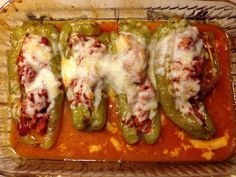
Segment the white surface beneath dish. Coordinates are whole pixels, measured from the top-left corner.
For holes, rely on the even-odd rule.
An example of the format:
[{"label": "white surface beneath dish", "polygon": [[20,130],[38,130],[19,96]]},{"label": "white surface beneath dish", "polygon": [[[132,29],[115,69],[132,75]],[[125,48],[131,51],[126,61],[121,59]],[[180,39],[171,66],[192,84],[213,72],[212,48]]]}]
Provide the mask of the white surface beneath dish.
[{"label": "white surface beneath dish", "polygon": [[[9,0],[0,0],[0,7],[1,7]],[[1,176],[0,175],[0,177],[1,177]]]}]

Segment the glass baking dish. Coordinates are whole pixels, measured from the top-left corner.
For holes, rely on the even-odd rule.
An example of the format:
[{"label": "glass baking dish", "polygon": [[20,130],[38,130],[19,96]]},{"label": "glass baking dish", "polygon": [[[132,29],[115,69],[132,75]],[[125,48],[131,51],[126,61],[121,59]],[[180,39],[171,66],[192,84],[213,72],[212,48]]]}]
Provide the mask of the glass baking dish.
[{"label": "glass baking dish", "polygon": [[144,20],[150,20],[167,19],[174,16],[178,16],[192,20],[205,21],[217,24],[223,28],[229,37],[230,42],[231,68],[232,84],[234,95],[234,103],[236,103],[236,3],[228,1],[193,1],[175,0],[174,2],[170,0],[161,1],[149,0],[121,0],[110,2],[102,0],[92,1],[82,0],[78,1],[74,0],[52,0],[48,1],[44,0],[12,0],[7,3],[1,8],[0,23],[0,53],[1,57],[0,64],[0,155],[0,174],[10,176],[22,176],[31,175],[35,176],[50,175],[55,176],[59,175],[66,176],[156,176],[232,176],[236,175],[236,153],[228,160],[223,162],[194,164],[185,163],[181,164],[159,163],[112,162],[102,161],[74,161],[65,159],[64,161],[50,160],[32,160],[21,158],[11,149],[9,140],[10,128],[10,119],[7,97],[8,84],[6,51],[9,47],[9,36],[11,28],[27,20],[38,20],[41,15],[48,15],[57,21],[72,19],[118,20],[128,18],[132,18]]}]

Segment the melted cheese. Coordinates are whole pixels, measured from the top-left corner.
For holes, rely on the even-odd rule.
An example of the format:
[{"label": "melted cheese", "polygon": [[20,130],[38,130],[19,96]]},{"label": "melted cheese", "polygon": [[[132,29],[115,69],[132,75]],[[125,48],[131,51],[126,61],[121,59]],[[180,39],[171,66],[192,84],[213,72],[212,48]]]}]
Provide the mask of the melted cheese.
[{"label": "melted cheese", "polygon": [[[88,58],[99,59],[103,57],[106,47],[105,45],[98,42],[97,42],[95,38],[89,37],[84,37],[86,38],[85,40],[80,38],[78,39],[80,40],[76,41],[72,47],[73,54],[73,58],[81,60],[82,59]],[[72,35],[71,39],[76,38],[77,40],[77,36],[74,36]],[[100,47],[95,47],[98,46]]]},{"label": "melted cheese", "polygon": [[125,93],[124,92],[126,89],[126,92],[130,92],[129,96],[133,97],[132,96],[132,91],[136,92],[136,85],[131,82],[130,83],[129,73],[126,72],[123,66],[123,62],[122,59],[124,60],[125,58],[129,59],[130,58],[134,58],[132,55],[128,54],[124,57],[120,56],[118,59],[116,56],[112,56],[108,55],[104,59],[104,60],[98,63],[99,71],[101,76],[106,77],[107,80],[112,86],[115,90],[117,94]]},{"label": "melted cheese", "polygon": [[33,35],[29,35],[31,36],[26,37],[24,43],[22,47],[23,55],[24,59],[25,57],[26,62],[30,63],[36,70],[41,68],[42,66],[43,65],[48,64],[52,57],[52,51],[50,47],[45,45],[46,44],[41,43],[41,36]]},{"label": "melted cheese", "polygon": [[207,160],[211,160],[215,153],[211,151],[205,151],[207,152],[203,152],[201,155],[201,157],[206,159]]},{"label": "melted cheese", "polygon": [[[149,51],[150,55],[149,66],[152,72],[151,71],[151,75],[153,75],[151,78],[154,80],[155,77],[154,76],[156,74],[160,75],[164,75],[167,69],[168,69],[166,63],[170,61],[171,60],[170,56],[172,56],[173,48],[174,34],[167,35],[169,36],[164,37],[157,42],[155,41],[157,40],[152,40],[151,44],[149,46]],[[157,66],[156,69],[156,70],[152,67]]]},{"label": "melted cheese", "polygon": [[114,134],[118,132],[118,128],[115,122],[110,122],[112,123],[108,122],[107,122],[106,126],[106,130],[107,130],[112,133]]},{"label": "melted cheese", "polygon": [[49,112],[52,108],[53,108],[55,103],[55,99],[58,95],[60,91],[59,92],[59,88],[61,84],[56,78],[54,74],[47,68],[42,68],[44,69],[40,70],[35,79],[32,83],[25,88],[26,92],[27,93],[28,93],[35,90],[40,89],[46,88],[48,92],[49,102],[50,100],[50,105],[48,109]]},{"label": "melted cheese", "polygon": [[66,88],[67,87],[68,87],[71,81],[77,77],[78,73],[75,60],[71,60],[64,58],[62,58],[61,63],[61,67],[63,82]]},{"label": "melted cheese", "polygon": [[[97,68],[97,64],[102,57],[104,57],[106,48],[104,44],[100,44],[100,47],[95,47],[96,43],[96,39],[87,36],[85,41],[83,38],[77,38],[74,36],[71,37],[74,42],[72,46],[72,55],[69,59],[65,59],[67,58],[62,59],[62,75],[64,84],[68,88],[70,84],[74,79],[78,79],[78,82],[75,88],[74,87],[71,91],[70,87],[67,92],[67,96],[69,100],[73,100],[76,92],[82,92],[89,96],[92,99],[94,99],[93,103],[96,109],[101,101],[103,85],[102,79],[99,75]],[[71,105],[72,109],[75,106]],[[94,93],[93,90],[94,86],[95,88]],[[81,87],[79,87],[82,86],[82,90]]]},{"label": "melted cheese", "polygon": [[102,96],[102,91],[104,87],[103,82],[101,79],[96,86],[94,90],[94,96],[95,94],[94,102],[94,106],[97,108],[99,105],[101,101],[102,97],[101,94]]},{"label": "melted cheese", "polygon": [[[73,42],[72,47],[72,55],[70,59],[62,59],[62,76],[66,87],[68,87],[67,94],[68,99],[72,101],[75,96],[75,93],[82,89],[80,85],[83,85],[82,90],[83,93],[93,94],[94,101],[93,103],[96,108],[100,104],[103,85],[103,77],[110,84],[117,94],[126,94],[129,106],[130,106],[128,117],[132,115],[138,116],[141,107],[143,111],[150,111],[149,118],[153,118],[156,114],[157,102],[154,90],[140,92],[138,85],[142,83],[142,78],[145,73],[148,58],[147,57],[145,40],[141,37],[128,33],[121,33],[114,43],[117,50],[116,54],[110,54],[103,44],[99,44],[98,48],[92,46],[97,45],[94,38],[86,37],[86,40],[76,37],[76,35],[72,35],[71,40]],[[74,79],[78,79],[79,84],[71,90],[69,85]],[[143,97],[150,99],[148,101],[142,102]]]},{"label": "melted cheese", "polygon": [[[123,94],[127,95],[127,100],[130,108],[130,112],[128,113],[128,117],[132,115],[138,115],[138,106],[140,109],[140,102],[139,98],[147,97],[151,98],[148,101],[141,105],[142,109],[146,111],[155,110],[157,107],[157,101],[155,97],[155,93],[145,92],[140,92],[137,83],[142,83],[141,78],[143,73],[145,73],[147,62],[146,46],[143,38],[129,33],[121,33],[115,42],[115,45],[117,50],[117,54],[113,55],[108,55],[101,61],[98,64],[99,71],[101,76],[106,78],[108,82],[116,92],[118,94]],[[156,111],[151,111],[149,118],[153,118],[156,114]]]},{"label": "melted cheese", "polygon": [[89,153],[96,153],[102,150],[102,145],[98,144],[100,145],[89,145],[88,150],[89,148]]},{"label": "melted cheese", "polygon": [[[26,37],[24,42],[22,48],[24,59],[24,63],[32,65],[35,70],[37,70],[37,73],[35,78],[33,82],[25,84],[25,90],[26,94],[42,89],[46,89],[48,93],[48,97],[50,104],[48,110],[47,108],[47,112],[50,112],[53,108],[55,103],[55,99],[58,95],[60,91],[59,87],[60,87],[61,84],[52,72],[50,68],[50,61],[52,58],[52,52],[50,47],[45,45],[41,43],[41,36],[31,35]],[[29,115],[31,115],[35,112],[34,107],[27,107],[27,111]],[[36,96],[35,99],[40,99],[40,97]],[[40,101],[36,100],[36,103]]]},{"label": "melted cheese", "polygon": [[[120,35],[116,41],[115,40],[115,45],[117,50],[117,54],[115,55],[107,55],[104,59],[104,60],[98,63],[99,67],[99,70],[101,75],[106,77],[108,81],[112,86],[118,94],[120,94],[125,92],[129,92],[131,93],[127,95],[133,96],[132,92],[135,93],[136,85],[133,83],[139,80],[138,75],[140,73],[144,71],[146,67],[146,56],[144,52],[145,48],[142,44],[138,43],[134,37],[126,33],[126,35]],[[139,38],[138,35],[137,38]]]},{"label": "melted cheese", "polygon": [[181,149],[180,147],[178,147],[174,148],[171,152],[170,150],[170,156],[173,157],[178,157],[180,153]]},{"label": "melted cheese", "polygon": [[216,150],[224,147],[228,145],[229,137],[229,133],[226,131],[222,137],[221,135],[221,137],[210,140],[190,140],[191,145],[195,148],[198,149],[199,149]]},{"label": "melted cheese", "polygon": [[110,141],[116,150],[117,151],[122,151],[122,148],[120,143],[116,138],[112,137],[111,136]]},{"label": "melted cheese", "polygon": [[[171,71],[169,76],[172,80],[177,79],[181,80],[178,82],[174,82],[173,86],[175,97],[176,95],[176,107],[184,114],[191,112],[192,105],[187,101],[192,97],[196,96],[197,94],[200,90],[200,81],[189,78],[190,74],[189,70],[184,69],[187,68],[191,70],[193,67],[194,63],[193,58],[201,56],[203,45],[203,41],[199,39],[199,35],[197,29],[194,27],[190,27],[192,28],[189,28],[185,31],[181,33],[177,33],[175,37],[174,49],[173,56],[173,63],[171,67]],[[196,42],[187,50],[179,47],[179,45],[184,38],[192,38],[193,42]]]}]

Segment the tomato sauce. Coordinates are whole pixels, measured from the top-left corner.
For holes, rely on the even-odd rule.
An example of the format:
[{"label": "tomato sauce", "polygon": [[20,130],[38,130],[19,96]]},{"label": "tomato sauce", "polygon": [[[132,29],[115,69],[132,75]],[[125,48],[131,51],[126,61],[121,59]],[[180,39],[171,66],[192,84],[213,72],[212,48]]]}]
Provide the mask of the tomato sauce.
[{"label": "tomato sauce", "polygon": [[[161,110],[161,117],[162,127],[160,137],[156,143],[152,145],[146,144],[143,139],[138,143],[134,145],[128,145],[123,139],[120,131],[116,100],[108,97],[107,123],[103,130],[96,132],[88,132],[76,130],[73,126],[69,104],[66,100],[62,118],[61,130],[58,137],[57,143],[50,150],[45,150],[38,147],[34,147],[25,144],[21,141],[16,128],[16,122],[12,121],[11,142],[13,149],[21,156],[34,159],[47,159],[68,160],[72,159],[83,160],[132,161],[148,161],[169,162],[186,161],[190,162],[211,161],[217,161],[226,159],[230,157],[234,151],[235,145],[235,116],[233,104],[233,94],[231,85],[230,66],[230,60],[228,42],[227,36],[222,29],[214,25],[208,24],[195,24],[200,32],[213,32],[216,40],[216,49],[220,64],[220,78],[213,91],[209,94],[205,100],[206,107],[213,120],[216,130],[212,139],[208,140],[201,140],[193,139],[169,120]],[[104,22],[100,24],[101,32],[117,31],[117,23],[113,22]],[[149,29],[153,30],[159,26],[162,22],[148,22]]]}]

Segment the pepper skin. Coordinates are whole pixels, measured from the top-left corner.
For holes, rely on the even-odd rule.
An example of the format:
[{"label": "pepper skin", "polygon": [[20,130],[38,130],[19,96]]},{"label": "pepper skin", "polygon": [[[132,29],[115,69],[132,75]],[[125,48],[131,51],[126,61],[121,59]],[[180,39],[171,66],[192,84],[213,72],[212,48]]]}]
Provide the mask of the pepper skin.
[{"label": "pepper skin", "polygon": [[126,96],[127,95],[121,94],[119,95],[118,96],[118,104],[120,119],[121,128],[122,134],[124,138],[128,144],[133,144],[137,142],[138,142],[139,139],[138,132],[135,126],[132,125],[130,126],[124,123],[122,120],[127,117],[129,113],[129,109]]}]

